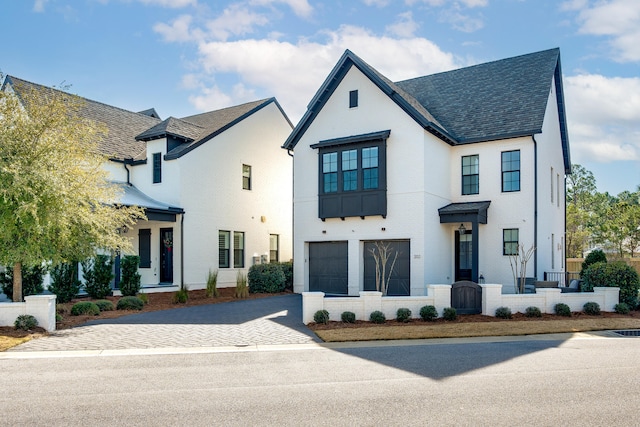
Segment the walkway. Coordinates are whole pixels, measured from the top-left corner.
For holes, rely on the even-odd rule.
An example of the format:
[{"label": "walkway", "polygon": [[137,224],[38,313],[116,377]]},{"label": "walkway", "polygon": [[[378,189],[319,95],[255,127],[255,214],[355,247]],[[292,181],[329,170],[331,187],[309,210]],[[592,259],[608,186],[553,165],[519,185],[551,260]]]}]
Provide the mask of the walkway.
[{"label": "walkway", "polygon": [[302,322],[301,308],[302,304],[301,295],[284,295],[264,298],[182,308],[129,315],[120,318],[91,321],[83,326],[57,331],[46,337],[34,340],[8,350],[14,352],[86,350],[102,350],[199,347],[238,346],[293,344],[305,344],[321,342]]}]

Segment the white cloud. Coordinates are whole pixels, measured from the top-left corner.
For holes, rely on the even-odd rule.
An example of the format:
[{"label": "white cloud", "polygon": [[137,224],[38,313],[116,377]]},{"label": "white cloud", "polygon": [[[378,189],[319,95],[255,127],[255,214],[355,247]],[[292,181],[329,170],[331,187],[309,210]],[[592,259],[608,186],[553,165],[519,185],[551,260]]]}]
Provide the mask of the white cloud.
[{"label": "white cloud", "polygon": [[251,5],[265,6],[269,6],[278,3],[282,3],[288,5],[293,11],[297,16],[303,17],[307,18],[310,17],[313,11],[313,7],[309,4],[307,0],[250,0]]},{"label": "white cloud", "polygon": [[[610,44],[615,52],[616,59],[623,62],[631,62],[640,61],[640,24],[640,1],[634,0],[612,0],[597,2],[592,8],[586,5],[581,9],[572,9],[580,11],[577,19],[581,26],[578,32],[586,34],[611,37]],[[574,1],[575,6],[581,6],[580,2]]]},{"label": "white cloud", "polygon": [[231,97],[223,92],[216,84],[211,88],[200,86],[199,95],[194,95],[189,97],[189,102],[194,105],[195,108],[202,111],[211,111],[227,107],[233,105],[234,103]]},{"label": "white cloud", "polygon": [[265,16],[255,13],[240,5],[236,4],[229,7],[223,11],[222,15],[213,20],[209,21],[206,25],[209,34],[216,40],[227,40],[230,35],[245,35],[253,32],[255,26],[263,26],[269,22]]},{"label": "white cloud", "polygon": [[640,78],[610,78],[600,75],[582,74],[564,78],[565,95],[571,146],[574,163],[589,161],[596,162],[607,162],[619,160],[640,160],[640,131],[637,125],[640,121]]},{"label": "white cloud", "polygon": [[48,1],[49,0],[35,0],[33,8],[33,11],[36,12],[41,13],[45,11],[45,6]]},{"label": "white cloud", "polygon": [[363,4],[364,4],[367,6],[371,6],[384,7],[388,5],[389,4],[389,0],[362,0]]},{"label": "white cloud", "polygon": [[413,20],[413,16],[411,11],[409,11],[398,15],[398,18],[394,24],[388,25],[385,29],[386,33],[402,38],[406,38],[413,37],[415,33],[419,27],[417,23]]},{"label": "white cloud", "polygon": [[170,25],[163,23],[158,23],[154,25],[153,30],[162,35],[165,41],[172,42],[184,42],[198,39],[197,30],[196,29],[196,34],[192,34],[190,28],[192,21],[192,16],[188,15],[182,15],[175,19]]},{"label": "white cloud", "polygon": [[453,8],[442,11],[440,15],[439,22],[450,23],[453,29],[468,33],[476,31],[484,27],[484,22],[481,15],[474,16],[464,13],[457,9]]},{"label": "white cloud", "polygon": [[137,0],[142,3],[148,5],[155,5],[163,7],[172,8],[183,8],[189,6],[197,6],[197,0]]}]

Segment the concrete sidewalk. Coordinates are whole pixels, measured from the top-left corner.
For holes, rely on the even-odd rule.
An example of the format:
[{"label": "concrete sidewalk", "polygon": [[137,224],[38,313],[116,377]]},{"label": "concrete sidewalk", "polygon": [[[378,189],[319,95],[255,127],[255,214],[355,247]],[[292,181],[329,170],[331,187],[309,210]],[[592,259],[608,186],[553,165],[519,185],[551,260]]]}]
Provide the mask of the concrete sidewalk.
[{"label": "concrete sidewalk", "polygon": [[302,308],[301,295],[296,294],[199,306],[128,315],[119,318],[92,321],[82,326],[54,332],[49,336],[34,340],[8,350],[8,352],[61,351],[144,349],[175,348],[236,347],[267,345],[309,344],[322,342],[302,322]]}]

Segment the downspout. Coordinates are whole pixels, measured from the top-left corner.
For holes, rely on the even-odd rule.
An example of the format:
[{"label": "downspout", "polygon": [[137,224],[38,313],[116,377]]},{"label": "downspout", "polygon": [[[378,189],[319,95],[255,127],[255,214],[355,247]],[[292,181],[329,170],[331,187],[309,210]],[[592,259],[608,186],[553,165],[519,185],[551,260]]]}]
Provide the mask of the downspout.
[{"label": "downspout", "polygon": [[184,218],[185,212],[181,213],[181,222],[180,227],[181,225],[180,240],[180,245],[181,249],[180,254],[180,289],[184,289]]},{"label": "downspout", "polygon": [[123,167],[125,168],[126,172],[126,177],[127,175],[126,181],[127,185],[131,186],[130,179],[130,171],[128,167],[127,168],[127,164],[131,164],[132,163],[132,159],[123,159]]},{"label": "downspout", "polygon": [[535,249],[533,254],[534,260],[534,273],[537,281],[537,277],[538,269],[537,271],[538,249],[537,241],[538,235],[538,175],[537,142],[534,135],[532,135],[532,139],[534,144],[534,242],[533,244]]},{"label": "downspout", "polygon": [[[292,208],[292,214],[291,219],[292,217],[291,230],[291,254],[292,258],[294,257],[295,235],[295,229],[294,225],[295,221],[295,209],[293,201],[295,194],[295,184],[294,161],[294,155],[292,149],[287,149],[287,153],[292,159],[292,205],[291,210]],[[295,289],[294,281],[295,275],[292,279],[292,288]],[[304,285],[303,290],[304,292]]]}]

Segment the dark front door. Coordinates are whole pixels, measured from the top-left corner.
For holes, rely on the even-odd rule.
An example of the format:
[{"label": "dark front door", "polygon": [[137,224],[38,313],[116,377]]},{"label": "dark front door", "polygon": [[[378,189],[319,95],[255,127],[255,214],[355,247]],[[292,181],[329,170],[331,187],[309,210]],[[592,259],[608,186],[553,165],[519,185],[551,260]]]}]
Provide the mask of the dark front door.
[{"label": "dark front door", "polygon": [[174,249],[173,238],[173,228],[164,228],[160,230],[160,282],[165,283],[173,283],[173,253]]},{"label": "dark front door", "polygon": [[[378,242],[384,245],[389,245],[389,258],[386,269],[386,274],[389,279],[387,295],[392,296],[410,296],[410,240],[402,240],[394,241],[386,240]],[[364,242],[364,291],[376,291],[376,263],[372,250],[377,251],[376,242]],[[389,273],[393,263],[393,271]],[[393,262],[395,257],[395,265]]]},{"label": "dark front door", "polygon": [[467,280],[471,282],[472,278],[473,252],[472,247],[472,237],[471,230],[468,230],[463,234],[456,230],[455,233],[455,282]]},{"label": "dark front door", "polygon": [[348,295],[348,242],[344,241],[338,242],[319,242],[309,243],[309,291],[319,291],[331,294]]}]

